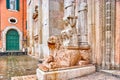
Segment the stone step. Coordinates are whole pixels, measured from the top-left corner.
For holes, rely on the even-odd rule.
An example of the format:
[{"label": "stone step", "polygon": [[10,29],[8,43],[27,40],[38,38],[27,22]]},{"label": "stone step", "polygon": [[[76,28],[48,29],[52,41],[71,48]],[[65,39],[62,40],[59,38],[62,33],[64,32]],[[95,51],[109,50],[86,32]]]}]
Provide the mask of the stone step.
[{"label": "stone step", "polygon": [[106,73],[110,75],[114,76],[118,78],[120,78],[120,70],[101,70],[100,72]]}]

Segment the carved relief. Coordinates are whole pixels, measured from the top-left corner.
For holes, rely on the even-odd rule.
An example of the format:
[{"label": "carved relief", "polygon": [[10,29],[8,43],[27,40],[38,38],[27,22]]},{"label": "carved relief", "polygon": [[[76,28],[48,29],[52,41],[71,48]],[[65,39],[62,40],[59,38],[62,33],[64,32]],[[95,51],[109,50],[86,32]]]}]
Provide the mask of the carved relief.
[{"label": "carved relief", "polygon": [[33,17],[31,18],[36,19],[38,16],[38,6],[36,4],[35,8],[35,12],[33,13]]}]

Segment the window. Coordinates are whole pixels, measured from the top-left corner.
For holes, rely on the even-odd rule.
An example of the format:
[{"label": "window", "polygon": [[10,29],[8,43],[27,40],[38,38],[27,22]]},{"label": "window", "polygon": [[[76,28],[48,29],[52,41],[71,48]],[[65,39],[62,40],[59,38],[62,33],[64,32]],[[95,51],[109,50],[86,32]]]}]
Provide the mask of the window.
[{"label": "window", "polygon": [[15,10],[16,10],[16,0],[10,0],[10,9]]},{"label": "window", "polygon": [[15,24],[17,23],[17,19],[13,17],[11,17],[7,20],[10,22],[8,23]]},{"label": "window", "polygon": [[6,5],[7,9],[14,10],[19,10],[19,0],[6,0]]}]

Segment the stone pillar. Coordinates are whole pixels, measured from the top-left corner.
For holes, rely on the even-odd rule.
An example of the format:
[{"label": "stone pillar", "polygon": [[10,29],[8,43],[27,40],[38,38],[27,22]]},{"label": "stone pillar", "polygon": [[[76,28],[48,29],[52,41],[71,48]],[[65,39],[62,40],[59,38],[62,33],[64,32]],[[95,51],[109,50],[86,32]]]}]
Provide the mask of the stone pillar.
[{"label": "stone pillar", "polygon": [[34,53],[32,53],[33,51],[32,52],[33,48],[33,29],[34,31],[33,26],[33,21],[32,17],[34,10],[34,6],[33,8],[34,5],[32,0],[31,3],[28,7],[28,11],[27,11],[29,15],[27,15],[27,20],[29,20],[27,26],[28,24],[28,30],[29,44],[28,52],[30,55],[34,55]]},{"label": "stone pillar", "polygon": [[87,0],[81,0],[78,6],[79,6],[78,9],[78,42],[80,47],[87,47],[85,48],[89,47],[88,44],[88,37],[87,24],[87,8],[88,10],[87,5]]},{"label": "stone pillar", "polygon": [[49,21],[49,1],[51,0],[42,0],[42,48],[43,56],[46,57],[50,54],[49,53],[47,42],[50,35],[50,31],[49,28],[50,30]]},{"label": "stone pillar", "polygon": [[115,13],[116,9],[115,10],[116,6],[116,3],[115,5],[116,0],[111,0],[111,32],[112,30],[111,39],[111,46],[112,44],[111,49],[112,47],[111,52],[111,58],[110,56],[111,62],[111,69],[114,69],[115,67],[115,51],[116,53],[115,48],[115,36],[116,38],[115,34],[116,30],[115,32],[115,15],[116,11]]},{"label": "stone pillar", "polygon": [[39,50],[38,48],[39,52],[39,58],[42,59],[43,58],[42,45],[42,0],[37,1],[39,2],[39,8],[38,6],[39,13],[38,11],[39,24],[39,35],[38,33],[39,39],[38,38],[39,43],[38,41],[39,45]]},{"label": "stone pillar", "polygon": [[105,19],[106,23],[105,24],[105,48],[106,46],[105,51],[105,66],[106,64],[105,69],[110,69],[111,62],[110,64],[111,60],[110,62],[111,58],[110,59],[111,55],[111,48],[112,50],[111,45],[111,37],[112,39],[111,34],[111,0],[107,0],[105,4],[105,10],[106,8],[105,12],[105,16],[106,14]]},{"label": "stone pillar", "polygon": [[42,42],[46,47],[47,45],[47,39],[48,41],[50,31],[49,30],[49,0],[42,0]]},{"label": "stone pillar", "polygon": [[116,18],[116,31],[115,29],[116,33],[115,31],[116,39],[115,45],[116,43],[115,48],[115,65],[117,69],[120,69],[120,0],[116,0],[116,16],[115,14]]},{"label": "stone pillar", "polygon": [[97,12],[94,13],[95,17],[95,37],[93,37],[95,38],[91,37],[96,40],[95,41],[94,43],[97,44],[93,46],[95,46],[95,53],[92,55],[95,56],[94,59],[95,63],[97,68],[95,69],[100,70],[101,69],[102,61],[102,53],[103,55],[102,50],[102,34],[103,36],[102,32],[103,33],[102,29],[103,23],[103,1],[101,0],[94,0],[95,4],[94,2],[95,6],[95,11]]}]

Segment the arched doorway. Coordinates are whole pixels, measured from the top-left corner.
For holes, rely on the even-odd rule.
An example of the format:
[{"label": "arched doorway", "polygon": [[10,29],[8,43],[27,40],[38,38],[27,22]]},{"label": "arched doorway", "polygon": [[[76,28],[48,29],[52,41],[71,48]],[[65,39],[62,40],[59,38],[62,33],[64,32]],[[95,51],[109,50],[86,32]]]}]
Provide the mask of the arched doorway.
[{"label": "arched doorway", "polygon": [[11,29],[7,31],[6,38],[6,49],[7,51],[12,50],[14,51],[15,49],[15,51],[18,50],[19,50],[19,35],[17,31],[13,29]]}]

